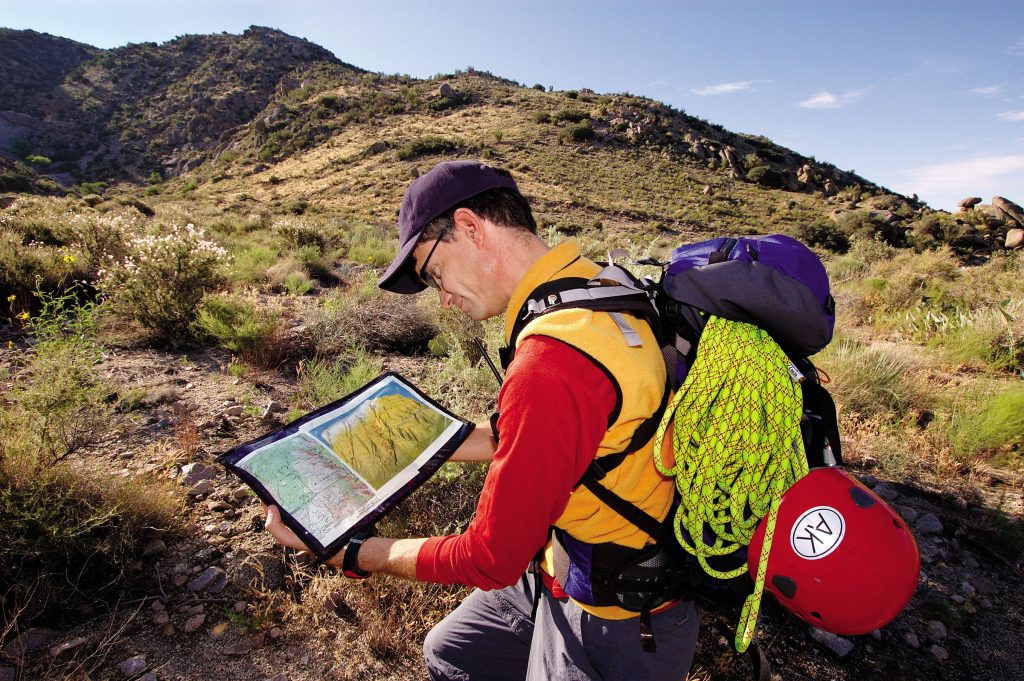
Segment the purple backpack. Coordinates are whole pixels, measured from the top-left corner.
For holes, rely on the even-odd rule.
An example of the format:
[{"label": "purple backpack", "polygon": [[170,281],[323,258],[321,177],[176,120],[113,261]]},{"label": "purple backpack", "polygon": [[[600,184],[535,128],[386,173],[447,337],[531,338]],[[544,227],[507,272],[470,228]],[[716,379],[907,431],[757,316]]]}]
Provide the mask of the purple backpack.
[{"label": "purple backpack", "polygon": [[688,341],[695,342],[703,328],[705,317],[698,312],[703,311],[728,320],[751,323],[767,331],[783,349],[793,357],[806,357],[819,351],[831,341],[835,320],[835,305],[830,293],[827,273],[819,258],[801,242],[787,236],[777,234],[764,236],[722,237],[678,247],[674,250],[660,283],[657,301],[664,331],[675,330]]}]

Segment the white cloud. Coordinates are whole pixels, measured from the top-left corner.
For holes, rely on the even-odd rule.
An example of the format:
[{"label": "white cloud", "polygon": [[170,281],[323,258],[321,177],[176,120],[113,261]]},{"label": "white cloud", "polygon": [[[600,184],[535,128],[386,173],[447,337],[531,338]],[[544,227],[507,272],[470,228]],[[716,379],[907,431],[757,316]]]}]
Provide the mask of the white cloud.
[{"label": "white cloud", "polygon": [[1003,85],[993,85],[989,86],[975,88],[970,91],[972,94],[985,95],[992,95],[1001,94],[1003,91]]},{"label": "white cloud", "polygon": [[897,191],[907,195],[915,193],[934,207],[954,211],[957,203],[963,197],[974,195],[986,197],[994,195],[1002,195],[1014,200],[1023,199],[1020,193],[1024,186],[1024,154],[981,157],[908,169],[902,172],[909,178],[897,186]]},{"label": "white cloud", "polygon": [[1001,120],[1011,122],[1015,122],[1024,121],[1024,110],[1019,111],[1008,111],[999,113],[998,116]]},{"label": "white cloud", "polygon": [[866,89],[850,90],[838,95],[823,90],[798,103],[800,107],[812,109],[820,109],[824,108],[833,109],[843,108],[862,99],[868,90]]},{"label": "white cloud", "polygon": [[1022,37],[1013,45],[1008,49],[1008,53],[1013,55],[1020,56],[1024,57],[1024,37]]},{"label": "white cloud", "polygon": [[696,89],[691,89],[691,92],[698,95],[713,95],[728,94],[750,90],[757,81],[741,81],[739,82],[730,82],[711,85]]}]

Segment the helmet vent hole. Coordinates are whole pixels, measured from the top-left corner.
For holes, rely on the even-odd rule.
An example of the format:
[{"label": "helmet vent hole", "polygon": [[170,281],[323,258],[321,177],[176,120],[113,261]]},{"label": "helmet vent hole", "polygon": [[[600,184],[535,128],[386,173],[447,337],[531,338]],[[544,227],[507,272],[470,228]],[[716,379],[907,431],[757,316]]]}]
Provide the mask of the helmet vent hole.
[{"label": "helmet vent hole", "polygon": [[892,522],[894,526],[895,527],[899,529],[903,529],[899,521],[895,518],[894,519],[893,517]]},{"label": "helmet vent hole", "polygon": [[856,505],[861,508],[869,508],[875,504],[875,499],[871,494],[862,488],[857,486],[854,486],[849,489],[849,494]]},{"label": "helmet vent hole", "polygon": [[823,619],[821,615],[818,612],[814,611],[810,611],[810,613],[809,614],[817,619],[821,620]]},{"label": "helmet vent hole", "polygon": [[791,599],[795,596],[797,589],[797,584],[792,578],[782,575],[777,575],[772,577],[771,582],[779,592],[787,598]]}]

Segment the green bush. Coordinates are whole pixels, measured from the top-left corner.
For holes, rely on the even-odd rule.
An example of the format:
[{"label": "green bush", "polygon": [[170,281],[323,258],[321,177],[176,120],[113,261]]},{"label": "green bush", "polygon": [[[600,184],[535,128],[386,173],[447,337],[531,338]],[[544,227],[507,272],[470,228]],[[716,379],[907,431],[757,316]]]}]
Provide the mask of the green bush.
[{"label": "green bush", "polygon": [[816,363],[827,371],[832,380],[830,391],[844,414],[863,418],[880,417],[885,418],[902,417],[911,405],[920,408],[927,408],[927,399],[907,378],[909,372],[917,367],[917,361],[906,351],[896,346],[867,345],[845,338],[837,338],[815,358]]},{"label": "green bush", "polygon": [[217,288],[224,281],[219,270],[225,258],[225,250],[204,238],[204,232],[189,224],[182,228],[174,225],[162,235],[136,237],[129,243],[129,254],[101,273],[99,285],[108,307],[116,314],[156,333],[160,339],[176,342],[188,333],[200,302],[205,294]]},{"label": "green bush", "polygon": [[532,115],[532,119],[535,123],[542,124],[547,124],[552,122],[552,118],[550,113],[541,111],[543,112],[536,112]]},{"label": "green bush", "polygon": [[205,298],[199,306],[194,324],[196,335],[210,338],[229,351],[242,355],[250,353],[267,340],[275,331],[279,325],[277,316],[257,309],[255,304],[240,298],[228,295],[213,295]]},{"label": "green bush", "polygon": [[784,188],[787,184],[787,177],[781,172],[768,166],[763,165],[753,167],[746,173],[749,180],[765,188],[778,189]]},{"label": "green bush", "polygon": [[14,350],[8,389],[0,393],[0,534],[0,584],[6,626],[13,627],[11,616],[23,629],[38,619],[45,623],[67,621],[81,606],[94,606],[96,599],[126,592],[125,572],[135,559],[140,543],[174,523],[175,505],[166,488],[135,475],[130,479],[96,473],[91,465],[72,464],[74,455],[112,436],[115,424],[110,395],[114,390],[100,379],[95,368],[100,353],[95,338],[95,306],[78,302],[83,290],[74,284],[65,293],[52,295],[38,290],[41,312],[27,321],[26,329],[35,341],[27,350]]},{"label": "green bush", "polygon": [[563,109],[554,113],[552,117],[555,122],[569,122],[578,123],[587,119],[589,115],[585,112],[580,110]]},{"label": "green bush", "polygon": [[53,162],[48,157],[36,155],[30,155],[24,159],[29,163],[31,163],[40,166],[48,166]]},{"label": "green bush", "polygon": [[958,401],[948,425],[949,441],[955,457],[963,461],[975,458],[981,453],[1008,446],[1024,444],[1024,386],[998,384],[996,388]]},{"label": "green bush", "polygon": [[424,136],[413,140],[396,151],[398,160],[408,160],[422,156],[451,153],[457,149],[458,145],[455,141],[439,136]]},{"label": "green bush", "polygon": [[792,235],[797,239],[810,246],[818,246],[837,253],[844,254],[850,249],[850,241],[846,234],[835,224],[826,222],[813,222],[797,225],[793,230]]},{"label": "green bush", "polygon": [[82,195],[93,194],[101,195],[108,186],[107,182],[83,182],[78,186]]},{"label": "green bush", "polygon": [[588,124],[581,125],[575,126],[570,130],[570,138],[575,142],[581,142],[594,139],[596,135],[592,127]]},{"label": "green bush", "polygon": [[347,395],[378,376],[383,368],[381,361],[362,350],[357,349],[347,357],[333,360],[317,359],[301,363],[298,370],[298,394],[304,406],[313,409],[318,408]]},{"label": "green bush", "polygon": [[305,273],[297,272],[293,272],[286,276],[284,284],[289,294],[296,296],[301,296],[307,294],[314,288],[315,284]]}]

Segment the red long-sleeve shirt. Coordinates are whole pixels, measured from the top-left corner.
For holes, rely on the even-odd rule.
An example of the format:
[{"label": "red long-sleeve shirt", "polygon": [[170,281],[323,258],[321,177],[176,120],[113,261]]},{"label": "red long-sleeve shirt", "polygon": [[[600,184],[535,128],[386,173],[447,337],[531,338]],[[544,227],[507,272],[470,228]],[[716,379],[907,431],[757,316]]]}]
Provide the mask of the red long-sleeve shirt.
[{"label": "red long-sleeve shirt", "polygon": [[441,583],[460,583],[485,589],[501,588],[514,584],[546,541],[548,530],[564,511],[571,491],[593,459],[609,425],[608,420],[617,400],[615,388],[608,376],[583,354],[559,341],[543,336],[531,336],[520,342],[498,398],[500,440],[481,492],[475,516],[463,534],[431,538],[420,548],[415,569],[419,580]]}]

